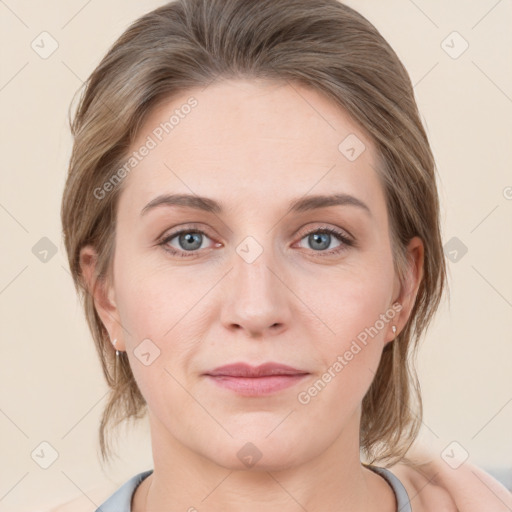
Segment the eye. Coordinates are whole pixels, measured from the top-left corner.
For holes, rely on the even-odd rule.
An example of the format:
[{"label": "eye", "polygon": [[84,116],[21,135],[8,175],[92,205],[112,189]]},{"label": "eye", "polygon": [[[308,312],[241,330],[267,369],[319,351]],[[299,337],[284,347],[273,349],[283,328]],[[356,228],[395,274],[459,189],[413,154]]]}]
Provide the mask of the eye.
[{"label": "eye", "polygon": [[[183,229],[167,235],[159,242],[159,245],[163,246],[165,250],[174,255],[182,257],[187,257],[194,256],[200,249],[204,249],[203,243],[205,242],[205,238],[209,239],[208,235],[203,231],[198,229],[192,229]],[[175,239],[174,246],[170,243]]]},{"label": "eye", "polygon": [[[334,228],[328,227],[323,227],[308,232],[300,241],[306,240],[306,243],[310,245],[314,252],[318,252],[324,255],[336,254],[346,250],[355,244],[352,239],[351,239],[343,232]],[[327,251],[333,241],[333,238],[339,242],[337,246]]]},{"label": "eye", "polygon": [[[192,257],[198,254],[201,249],[212,248],[204,245],[206,239],[210,240],[210,238],[205,232],[200,229],[188,227],[166,235],[157,243],[172,255],[182,257]],[[308,231],[300,240],[301,243],[304,239],[309,244],[316,256],[321,256],[337,254],[342,252],[355,245],[354,241],[342,231],[331,227],[323,227]],[[338,240],[338,245],[333,248],[331,246],[332,242]],[[219,247],[223,244],[216,243],[213,247]]]}]

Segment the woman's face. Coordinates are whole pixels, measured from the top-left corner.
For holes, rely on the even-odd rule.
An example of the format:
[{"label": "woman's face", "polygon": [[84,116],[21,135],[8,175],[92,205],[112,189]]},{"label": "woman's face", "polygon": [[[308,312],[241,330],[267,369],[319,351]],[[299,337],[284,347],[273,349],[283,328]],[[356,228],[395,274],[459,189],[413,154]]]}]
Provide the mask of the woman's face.
[{"label": "woman's face", "polygon": [[[190,91],[155,109],[147,119],[131,149],[137,152],[126,176],[118,208],[113,284],[107,293],[113,308],[99,312],[119,350],[126,350],[137,383],[148,404],[153,441],[158,447],[156,457],[183,447],[223,467],[242,468],[259,458],[258,467],[285,468],[313,458],[336,444],[349,456],[359,456],[360,405],[377,369],[384,346],[404,324],[415,294],[403,294],[394,272],[385,197],[376,173],[376,156],[373,145],[349,117],[323,96],[302,86],[233,79]],[[303,376],[245,380],[206,376],[220,366],[241,362],[256,366],[270,361],[299,369]],[[266,389],[279,380],[288,387]],[[421,243],[410,245],[421,257]],[[182,196],[175,202],[165,196]]]}]

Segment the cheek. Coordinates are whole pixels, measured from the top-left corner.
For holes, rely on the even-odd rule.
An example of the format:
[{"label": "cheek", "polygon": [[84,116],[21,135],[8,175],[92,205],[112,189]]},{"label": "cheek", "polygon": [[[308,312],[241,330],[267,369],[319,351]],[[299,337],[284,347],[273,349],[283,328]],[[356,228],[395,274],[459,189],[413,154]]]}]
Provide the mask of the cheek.
[{"label": "cheek", "polygon": [[150,406],[157,401],[163,392],[168,400],[177,404],[182,400],[182,391],[178,383],[183,381],[183,375],[189,371],[191,358],[199,349],[202,338],[201,331],[204,322],[196,317],[202,306],[197,301],[204,295],[204,283],[210,282],[206,277],[202,278],[194,274],[194,279],[190,279],[190,269],[179,272],[170,272],[168,266],[150,266],[141,261],[125,259],[117,264],[116,287],[116,302],[119,313],[131,368],[142,394]]},{"label": "cheek", "polygon": [[[310,339],[315,340],[315,348],[319,353],[325,372],[324,378],[332,389],[336,388],[339,395],[354,394],[360,399],[370,384],[376,372],[384,345],[384,339],[397,314],[390,304],[392,289],[392,271],[384,272],[379,264],[373,267],[366,266],[363,272],[357,270],[331,275],[328,286],[324,287],[321,293],[309,294],[311,309],[319,312],[318,316],[323,325],[320,332],[316,322],[309,335]],[[319,332],[325,333],[319,340]]]},{"label": "cheek", "polygon": [[394,311],[391,307],[393,276],[392,267],[385,269],[380,265],[363,265],[356,267],[344,268],[337,272],[331,272],[324,282],[326,286],[312,288],[307,284],[314,291],[308,294],[308,303],[325,325],[323,330],[326,335],[326,339],[331,340],[337,349],[342,348],[344,344],[359,336],[364,341],[364,333],[371,328],[371,339],[383,339],[387,329],[387,323],[382,321],[382,315],[390,316]]},{"label": "cheek", "polygon": [[349,291],[338,293],[337,301],[332,301],[330,306],[326,306],[325,313],[326,321],[334,332],[321,337],[313,337],[318,358],[322,363],[314,377],[305,386],[301,387],[297,395],[297,400],[305,414],[316,416],[316,410],[320,414],[327,410],[336,425],[344,424],[360,405],[374,378],[378,368],[384,346],[384,337],[389,324],[392,320],[385,298],[385,294],[364,293],[364,286],[360,289],[352,287]]},{"label": "cheek", "polygon": [[180,321],[185,320],[200,296],[204,294],[204,287],[201,283],[209,282],[197,275],[197,271],[189,267],[180,271],[170,271],[168,263],[163,260],[163,264],[152,265],[142,259],[135,259],[120,261],[117,269],[116,294],[118,310],[129,339],[126,343],[135,344],[146,338],[154,339],[157,344],[163,339],[173,335],[173,329],[180,329]]}]

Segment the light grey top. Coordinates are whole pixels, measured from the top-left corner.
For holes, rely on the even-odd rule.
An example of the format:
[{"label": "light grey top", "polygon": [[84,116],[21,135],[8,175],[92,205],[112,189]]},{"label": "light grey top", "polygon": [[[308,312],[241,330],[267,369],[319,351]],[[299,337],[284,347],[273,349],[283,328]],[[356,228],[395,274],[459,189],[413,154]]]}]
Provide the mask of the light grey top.
[{"label": "light grey top", "polygon": [[364,466],[368,468],[382,476],[389,484],[394,492],[397,502],[397,512],[412,512],[410,501],[408,494],[405,488],[401,482],[392,472],[385,468],[369,465]]},{"label": "light grey top", "polygon": [[[147,470],[134,476],[127,481],[96,510],[96,512],[131,512],[131,502],[133,494],[140,483],[148,476],[152,474],[153,470]],[[397,502],[397,512],[412,512],[409,497],[405,488],[397,477],[387,469],[375,466],[365,465],[367,468],[372,470],[380,475],[388,482],[395,494]]]}]

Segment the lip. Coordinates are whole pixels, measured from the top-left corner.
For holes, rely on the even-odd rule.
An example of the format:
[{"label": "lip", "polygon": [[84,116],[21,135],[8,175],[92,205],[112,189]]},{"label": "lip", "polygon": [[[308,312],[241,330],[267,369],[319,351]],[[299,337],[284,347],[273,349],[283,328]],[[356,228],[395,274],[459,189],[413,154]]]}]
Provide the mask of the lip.
[{"label": "lip", "polygon": [[239,362],[218,367],[213,370],[205,372],[206,375],[215,376],[222,376],[237,377],[252,378],[281,375],[291,375],[306,374],[308,372],[283,364],[272,362],[265,363],[258,366],[253,366],[247,363]]},{"label": "lip", "polygon": [[268,395],[295,385],[310,373],[290,366],[272,362],[256,366],[245,363],[238,363],[222,366],[215,369],[204,374],[210,380],[219,386],[237,393],[244,396],[259,396]]}]

